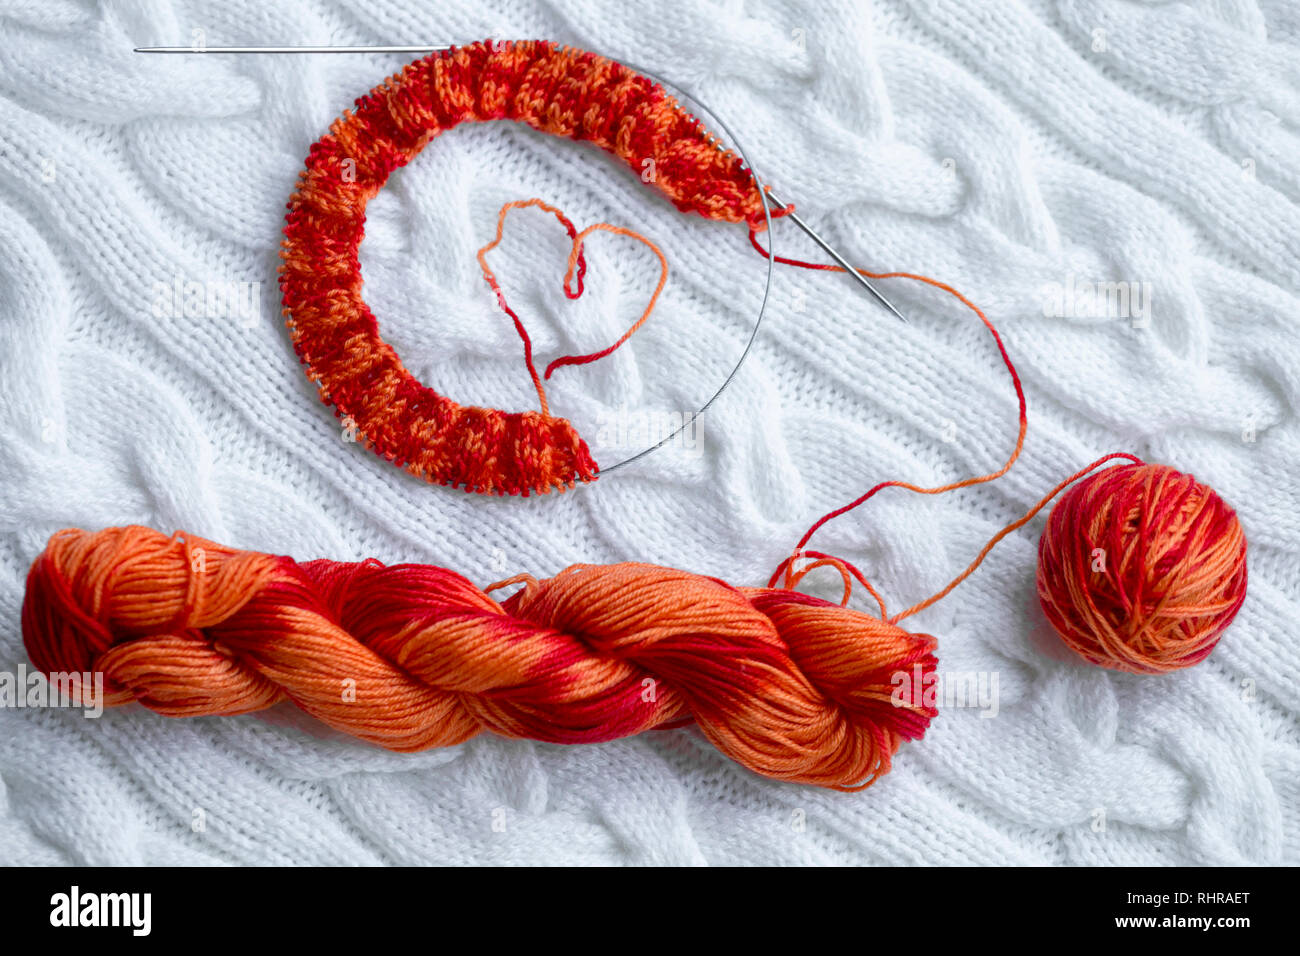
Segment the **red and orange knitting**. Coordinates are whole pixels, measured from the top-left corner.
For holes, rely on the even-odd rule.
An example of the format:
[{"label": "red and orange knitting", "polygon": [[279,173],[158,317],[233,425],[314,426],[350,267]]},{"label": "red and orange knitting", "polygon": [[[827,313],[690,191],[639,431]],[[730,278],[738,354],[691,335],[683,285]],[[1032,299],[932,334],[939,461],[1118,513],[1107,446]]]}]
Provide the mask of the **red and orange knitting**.
[{"label": "red and orange knitting", "polygon": [[596,144],[641,173],[643,161],[654,162],[653,185],[683,211],[761,229],[767,219],[755,180],[736,153],[719,149],[713,137],[659,85],[611,59],[544,41],[487,41],[436,53],[413,63],[362,98],[312,148],[288,208],[280,276],[284,311],[297,352],[323,397],[371,449],[426,480],[483,493],[514,494],[544,493],[596,478],[597,468],[586,444],[567,420],[550,415],[544,399],[541,411],[512,412],[461,405],[416,380],[382,337],[375,318],[363,299],[358,250],[364,235],[366,203],[382,188],[393,170],[408,163],[431,139],[463,122],[513,120],[549,134]]}]

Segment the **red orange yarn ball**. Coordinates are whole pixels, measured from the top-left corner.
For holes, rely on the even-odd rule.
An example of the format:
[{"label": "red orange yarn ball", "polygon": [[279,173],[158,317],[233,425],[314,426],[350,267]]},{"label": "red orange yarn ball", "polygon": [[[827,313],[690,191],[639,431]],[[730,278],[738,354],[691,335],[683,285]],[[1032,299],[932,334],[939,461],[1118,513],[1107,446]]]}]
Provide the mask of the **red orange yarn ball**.
[{"label": "red orange yarn ball", "polygon": [[1206,658],[1243,603],[1247,586],[1246,539],[1234,510],[1211,488],[1165,465],[1129,464],[1102,470],[1075,483],[1052,509],[1040,542],[1037,587],[1040,602],[1052,626],[1068,647],[1093,664],[1140,674],[1162,673],[1190,666]]}]

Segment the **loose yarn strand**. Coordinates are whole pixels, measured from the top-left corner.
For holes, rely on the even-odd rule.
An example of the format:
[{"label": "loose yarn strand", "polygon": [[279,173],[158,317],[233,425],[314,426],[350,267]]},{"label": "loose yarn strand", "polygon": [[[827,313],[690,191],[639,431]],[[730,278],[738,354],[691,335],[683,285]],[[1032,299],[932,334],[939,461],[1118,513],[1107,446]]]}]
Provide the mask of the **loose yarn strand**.
[{"label": "loose yarn strand", "polygon": [[573,272],[574,264],[587,237],[598,230],[635,239],[648,247],[658,259],[660,266],[659,280],[642,314],[612,345],[593,353],[560,357],[549,363],[543,375],[548,380],[556,369],[563,366],[588,364],[608,356],[626,343],[645,322],[653,311],[667,281],[668,273],[667,259],[659,246],[643,235],[632,230],[602,222],[586,227],[575,240],[566,275],[566,284]]},{"label": "loose yarn strand", "polygon": [[972,562],[940,591],[891,618],[891,623],[896,623],[942,600],[977,569],[997,544],[1004,538],[1029,522],[1064,489],[1105,462],[1117,459],[1125,459],[1140,466],[1144,462],[1138,457],[1128,453],[1117,452],[1104,455],[1060,482],[1021,517],[999,531],[990,539]]},{"label": "loose yarn strand", "polygon": [[[494,237],[477,251],[476,256],[484,279],[492,290],[499,305],[511,319],[523,344],[525,364],[538,395],[542,415],[549,415],[549,403],[541,380],[550,378],[557,367],[587,364],[608,356],[627,342],[651,315],[666,284],[668,275],[667,259],[658,245],[643,235],[633,230],[603,222],[594,224],[579,232],[569,218],[560,209],[537,198],[507,202],[499,209]],[[534,362],[531,338],[519,316],[508,304],[497,278],[487,261],[487,254],[498,246],[503,239],[505,219],[512,210],[535,207],[552,214],[565,228],[571,238],[571,248],[563,281],[563,291],[568,299],[575,300],[585,292],[583,281],[586,269],[585,242],[594,232],[601,231],[634,239],[649,248],[659,260],[660,272],[658,283],[641,315],[615,343],[599,351],[584,355],[562,356],[549,363],[542,376],[538,375]]]},{"label": "loose yarn strand", "polygon": [[[1014,387],[1018,405],[1018,428],[1014,447],[1004,464],[996,470],[986,474],[932,487],[894,480],[879,483],[851,502],[824,515],[812,524],[797,543],[793,554],[779,565],[769,580],[772,587],[784,571],[787,576],[787,586],[793,586],[790,571],[795,556],[806,553],[803,549],[818,529],[828,522],[859,507],[884,488],[897,487],[920,494],[936,495],[995,480],[1006,474],[1018,459],[1022,451],[1027,432],[1027,405],[1022,383],[999,332],[984,312],[962,293],[951,285],[925,275],[901,271],[879,272],[858,269],[862,274],[872,278],[904,278],[929,285],[951,295],[976,315],[991,334]],[[813,270],[843,272],[843,267],[777,256],[775,262]],[[858,570],[845,562],[845,568],[867,587],[885,615],[884,602]],[[751,230],[749,236],[752,246],[766,257],[770,255],[758,241],[755,231]],[[960,579],[944,590],[944,595],[959,583]],[[919,610],[918,606],[905,612],[902,617]],[[938,600],[937,596],[929,599],[929,603]]]},{"label": "loose yarn strand", "polygon": [[[499,305],[511,319],[523,344],[525,364],[539,399],[540,410],[543,415],[549,415],[549,405],[543,384],[534,364],[531,338],[519,316],[508,304],[493,271],[487,262],[486,255],[502,241],[506,217],[512,209],[536,206],[554,215],[565,227],[578,250],[576,228],[562,211],[537,199],[509,201],[499,209],[494,237],[477,251],[476,256],[484,279],[492,290]],[[575,298],[570,292],[567,274],[564,289],[567,296]]]},{"label": "loose yarn strand", "polygon": [[[1021,454],[1027,428],[1026,403],[1021,381],[997,330],[983,312],[953,287],[925,276],[910,273],[858,271],[873,278],[908,277],[948,292],[977,314],[993,336],[1015,388],[1019,406],[1019,428],[1015,447],[1004,465],[993,473],[928,489],[896,481],[882,482],[851,503],[818,519],[774,573],[769,586],[784,572],[787,586],[792,588],[814,567],[835,565],[846,585],[841,604],[847,606],[853,578],[862,583],[877,602],[882,619],[894,625],[945,598],[978,568],[1001,540],[1026,524],[1064,490],[1070,490],[1052,510],[1039,544],[1037,590],[1044,612],[1064,643],[1090,663],[1138,674],[1162,673],[1193,665],[1208,655],[1243,603],[1247,584],[1246,539],[1234,511],[1211,489],[1189,476],[1122,452],[1104,455],[1059,483],[1020,518],[995,533],[973,560],[940,591],[889,618],[882,598],[856,567],[842,559],[802,549],[822,524],[857,507],[885,487],[896,486],[924,494],[936,494],[989,481],[1006,474]],[[839,267],[776,256],[782,264],[824,271],[845,271]],[[798,555],[819,558],[804,570],[793,571]],[[1122,459],[1129,463],[1090,474],[1103,463]],[[750,243],[762,255],[769,256],[751,228]]]}]

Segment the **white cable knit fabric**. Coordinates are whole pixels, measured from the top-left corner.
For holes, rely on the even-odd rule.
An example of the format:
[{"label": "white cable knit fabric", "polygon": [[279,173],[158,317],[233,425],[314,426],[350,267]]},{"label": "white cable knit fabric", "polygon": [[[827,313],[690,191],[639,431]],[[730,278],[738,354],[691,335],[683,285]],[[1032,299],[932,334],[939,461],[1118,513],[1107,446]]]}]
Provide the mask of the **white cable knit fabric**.
[{"label": "white cable knit fabric", "polygon": [[[1002,526],[1080,464],[1120,449],[1197,474],[1237,508],[1250,542],[1250,595],[1214,655],[1188,672],[1147,679],[1090,668],[1062,653],[1032,596],[1039,519],[1003,543],[970,581],[910,624],[940,637],[940,671],[997,677],[996,707],[948,707],[876,787],[848,795],[763,780],[724,759],[692,729],[568,749],[485,736],[446,751],[396,756],[334,733],[284,707],[260,717],[169,720],[134,706],[91,720],[70,709],[0,708],[0,860],[10,863],[153,864],[633,863],[1220,864],[1300,863],[1300,477],[1300,8],[1289,0],[959,0],[442,3],[384,0],[193,3],[140,0],[0,0],[0,669],[14,674],[26,660],[18,624],[26,569],[55,529],[140,523],[294,557],[438,562],[484,583],[521,571],[545,577],[574,562],[650,561],[760,584],[814,518],[884,478],[940,483],[996,468],[1014,441],[1015,398],[985,329],[951,298],[900,280],[886,288],[912,322],[898,324],[844,277],[778,267],[768,316],[747,364],[693,435],[571,494],[499,501],[426,485],[350,442],[300,370],[280,319],[275,273],[284,206],[309,148],[341,110],[405,62],[396,55],[145,57],[133,45],[465,42],[486,37],[550,37],[648,68],[695,93],[735,130],[761,175],[860,265],[926,272],[962,288],[999,326],[1028,389],[1030,434],[1022,462],[991,486],[930,499],[892,490],[818,533],[816,547],[859,563],[896,610],[937,590]],[[421,379],[461,402],[533,407],[516,336],[484,287],[473,258],[503,201],[536,196],[559,205],[580,225],[603,220],[639,229],[665,247],[672,272],[658,311],[625,349],[595,365],[560,370],[549,384],[552,409],[574,421],[606,465],[641,449],[651,427],[702,404],[738,357],[754,321],[765,269],[740,228],[683,216],[606,155],[520,127],[462,127],[436,140],[372,202],[362,256],[368,300],[389,340]],[[543,358],[606,346],[638,315],[657,278],[652,257],[624,238],[593,238],[586,297],[571,303],[560,292],[567,240],[552,219],[516,212],[492,261]],[[776,226],[778,252],[823,259],[788,223]],[[1085,292],[1107,282],[1131,296],[1098,303]]]}]

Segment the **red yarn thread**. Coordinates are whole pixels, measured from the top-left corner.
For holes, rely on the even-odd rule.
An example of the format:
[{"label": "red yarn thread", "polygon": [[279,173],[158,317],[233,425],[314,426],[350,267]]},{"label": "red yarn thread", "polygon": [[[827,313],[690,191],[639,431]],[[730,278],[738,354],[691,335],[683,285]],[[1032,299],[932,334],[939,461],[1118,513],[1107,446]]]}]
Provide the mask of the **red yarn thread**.
[{"label": "red yarn thread", "polygon": [[[606,223],[597,223],[579,232],[561,210],[538,199],[506,202],[499,210],[495,237],[478,250],[477,258],[485,280],[493,291],[500,306],[511,318],[524,346],[525,364],[538,395],[542,414],[549,415],[549,402],[533,361],[531,338],[517,313],[509,306],[493,271],[487,263],[486,255],[502,241],[506,216],[513,209],[536,207],[554,215],[566,228],[573,241],[562,288],[569,299],[576,299],[583,294],[582,273],[585,268],[584,243],[593,232],[602,231],[635,239],[649,248],[659,260],[660,278],[643,312],[636,322],[612,345],[591,354],[560,357],[549,363],[543,377],[548,379],[557,368],[568,365],[584,365],[606,357],[625,344],[649,317],[666,284],[668,269],[666,257],[656,244],[638,232]],[[576,275],[577,288],[572,287]]]}]

